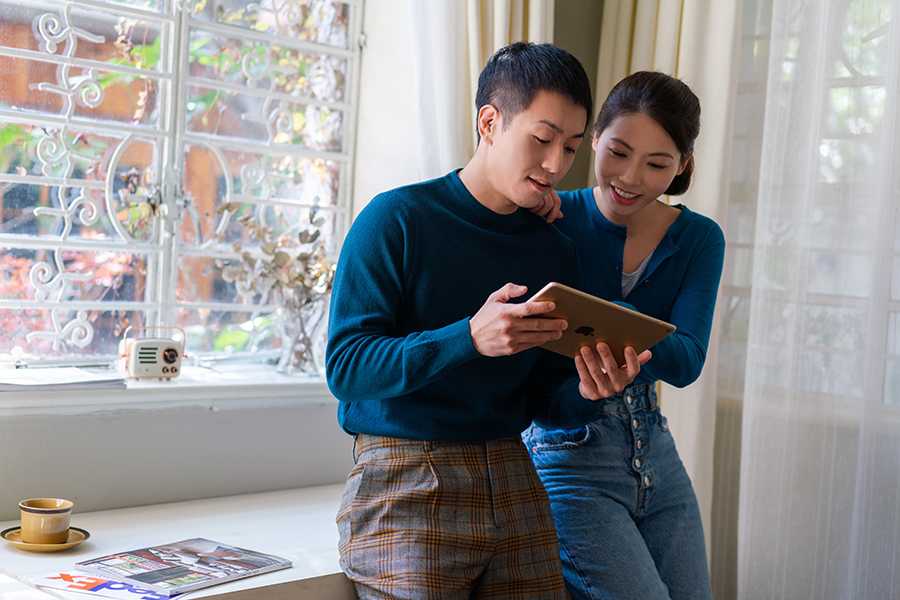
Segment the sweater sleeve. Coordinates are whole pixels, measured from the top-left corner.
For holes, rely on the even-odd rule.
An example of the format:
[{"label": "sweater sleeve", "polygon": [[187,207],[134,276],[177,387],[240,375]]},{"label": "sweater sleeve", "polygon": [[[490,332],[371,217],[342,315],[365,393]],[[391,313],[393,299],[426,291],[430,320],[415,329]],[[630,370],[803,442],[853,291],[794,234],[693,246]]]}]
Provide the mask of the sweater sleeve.
[{"label": "sweater sleeve", "polygon": [[[710,229],[706,240],[702,243],[687,270],[667,320],[676,326],[676,331],[652,347],[653,358],[642,367],[642,372],[654,379],[658,379],[677,387],[684,387],[694,382],[699,376],[705,362],[718,290],[724,262],[725,240],[720,228],[716,225]],[[622,303],[631,308],[635,307]]]},{"label": "sweater sleeve", "polygon": [[350,402],[397,397],[424,387],[454,368],[478,355],[472,343],[467,318],[435,330],[416,332],[403,335],[398,333],[398,318],[404,302],[404,266],[409,260],[410,237],[415,234],[412,220],[403,216],[402,207],[383,196],[380,202],[376,198],[357,218],[343,245],[332,291],[326,359],[326,376],[329,387],[339,401]]}]

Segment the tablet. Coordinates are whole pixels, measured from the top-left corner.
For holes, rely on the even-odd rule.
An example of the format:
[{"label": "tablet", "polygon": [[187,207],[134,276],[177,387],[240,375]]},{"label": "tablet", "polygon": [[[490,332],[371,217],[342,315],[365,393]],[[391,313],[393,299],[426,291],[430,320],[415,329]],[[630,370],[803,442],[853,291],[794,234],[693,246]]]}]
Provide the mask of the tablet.
[{"label": "tablet", "polygon": [[528,301],[553,301],[556,305],[555,310],[536,317],[562,318],[568,321],[568,326],[560,339],[547,342],[540,347],[573,358],[580,353],[580,348],[587,345],[595,345],[602,340],[608,344],[619,366],[625,365],[624,350],[629,345],[639,354],[675,331],[676,326],[556,282],[550,282]]}]

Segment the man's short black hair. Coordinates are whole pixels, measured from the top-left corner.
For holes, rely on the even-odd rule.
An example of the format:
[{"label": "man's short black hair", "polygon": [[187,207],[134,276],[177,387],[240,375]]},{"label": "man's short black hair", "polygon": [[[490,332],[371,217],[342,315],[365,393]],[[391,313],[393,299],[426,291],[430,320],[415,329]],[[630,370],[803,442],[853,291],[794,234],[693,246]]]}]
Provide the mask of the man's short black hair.
[{"label": "man's short black hair", "polygon": [[504,119],[504,127],[519,113],[527,109],[539,91],[552,91],[568,97],[572,102],[586,109],[585,129],[592,116],[592,97],[589,80],[580,62],[568,52],[552,44],[538,44],[520,41],[500,49],[489,60],[479,77],[475,100],[476,114],[486,105],[493,105]]}]

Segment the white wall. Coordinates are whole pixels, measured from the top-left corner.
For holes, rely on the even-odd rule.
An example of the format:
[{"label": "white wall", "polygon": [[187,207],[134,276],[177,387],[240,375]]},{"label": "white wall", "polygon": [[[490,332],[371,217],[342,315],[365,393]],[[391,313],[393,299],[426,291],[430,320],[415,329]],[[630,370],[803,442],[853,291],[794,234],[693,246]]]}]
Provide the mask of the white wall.
[{"label": "white wall", "polygon": [[[352,467],[352,438],[338,427],[336,417],[337,402],[320,383],[314,394],[297,401],[270,402],[261,397],[235,398],[226,404],[193,402],[194,390],[175,391],[161,406],[133,408],[65,408],[48,411],[21,408],[0,410],[0,521],[18,519],[18,500],[31,497],[64,497],[75,501],[75,513],[106,509],[342,482]],[[48,400],[47,395],[31,393],[35,409]]]},{"label": "white wall", "polygon": [[366,44],[362,52],[359,97],[360,107],[357,126],[356,155],[352,201],[354,217],[377,194],[399,186],[419,181],[419,163],[417,153],[418,135],[415,120],[412,67],[412,42],[408,2],[417,0],[368,0],[365,9],[363,29],[366,36]]}]

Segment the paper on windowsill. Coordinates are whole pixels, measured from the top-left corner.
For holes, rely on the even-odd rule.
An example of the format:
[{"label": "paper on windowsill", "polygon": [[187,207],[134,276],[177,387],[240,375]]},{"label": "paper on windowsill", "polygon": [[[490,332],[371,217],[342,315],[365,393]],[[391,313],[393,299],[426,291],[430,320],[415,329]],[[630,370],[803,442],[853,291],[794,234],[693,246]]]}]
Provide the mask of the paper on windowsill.
[{"label": "paper on windowsill", "polygon": [[53,368],[8,368],[0,369],[0,391],[36,391],[59,390],[97,389],[126,389],[126,381],[120,373],[113,369],[93,369],[73,367],[55,367]]}]

